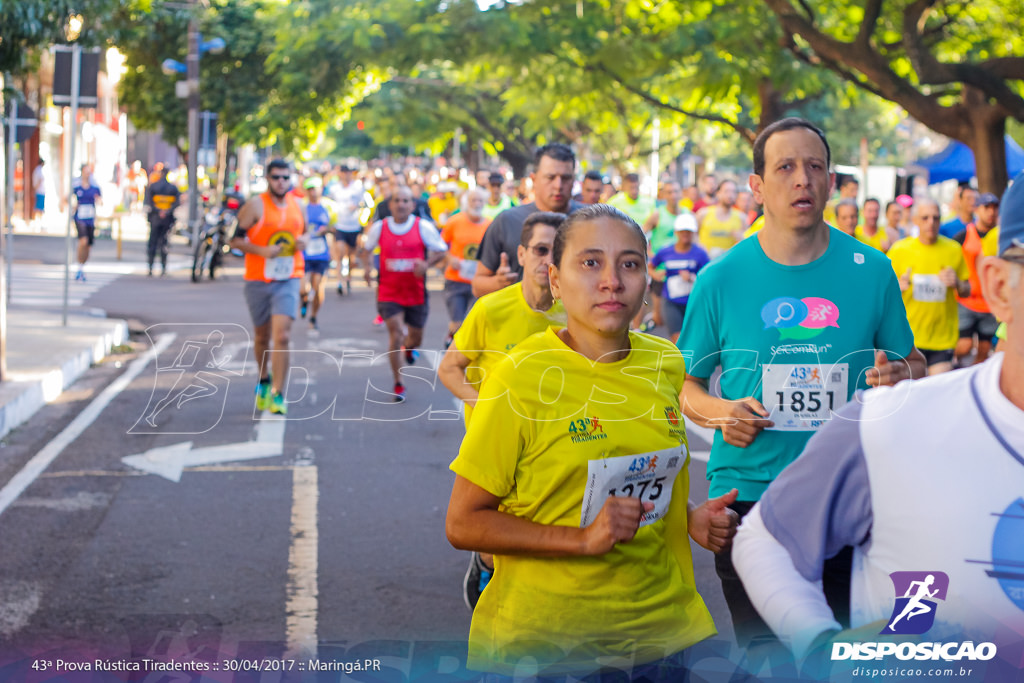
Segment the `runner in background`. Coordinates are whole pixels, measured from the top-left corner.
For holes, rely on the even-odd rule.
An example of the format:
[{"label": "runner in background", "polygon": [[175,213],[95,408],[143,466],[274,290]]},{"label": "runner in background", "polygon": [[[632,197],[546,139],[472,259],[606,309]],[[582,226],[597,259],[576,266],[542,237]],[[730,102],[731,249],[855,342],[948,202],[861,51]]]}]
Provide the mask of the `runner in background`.
[{"label": "runner in background", "polygon": [[464,193],[462,200],[462,210],[448,221],[441,232],[441,238],[448,246],[447,267],[445,271],[444,295],[449,316],[449,325],[444,347],[448,349],[454,335],[461,325],[474,301],[472,289],[472,280],[476,271],[479,246],[491,220],[483,215],[487,194],[482,188],[474,188]]},{"label": "runner in background", "polygon": [[[561,304],[553,300],[550,289],[548,273],[554,239],[566,215],[557,213],[537,212],[528,216],[524,223],[518,257],[524,268],[522,281],[483,297],[475,303],[438,367],[438,378],[463,404],[467,427],[483,381],[520,341],[551,326],[561,327],[565,326],[565,314]],[[463,593],[466,604],[473,609],[493,573],[493,560],[490,554],[474,552],[464,579]]]},{"label": "runner in background", "polygon": [[300,309],[301,316],[305,318],[310,308],[310,330],[319,331],[318,314],[324,299],[326,273],[330,263],[330,251],[328,243],[328,236],[337,226],[338,211],[332,201],[321,196],[323,182],[320,176],[311,176],[302,183],[306,193],[305,215],[307,226],[307,245],[304,251],[305,269],[308,279],[304,279],[302,287]]},{"label": "runner in background", "polygon": [[967,364],[969,356],[974,352],[974,363],[981,363],[988,358],[998,322],[990,310],[981,290],[978,268],[983,257],[995,254],[999,232],[999,198],[989,192],[978,196],[976,207],[977,220],[952,238],[961,244],[968,271],[971,289],[968,296],[959,298],[959,338],[955,351],[955,365],[960,366]]},{"label": "runner in background", "polygon": [[923,198],[916,202],[913,209],[913,218],[918,228],[919,236],[905,238],[893,245],[888,254],[898,278],[909,323],[914,334],[915,345],[925,356],[929,374],[939,374],[953,369],[953,356],[958,337],[957,296],[964,296],[970,293],[969,274],[960,247],[956,242],[940,235],[940,208],[934,200]]},{"label": "runner in background", "polygon": [[695,218],[688,212],[677,216],[674,223],[675,243],[664,247],[656,252],[648,267],[652,279],[663,286],[660,304],[662,310],[661,315],[672,343],[677,341],[684,322],[686,308],[696,275],[711,260],[705,250],[695,243],[697,227]]},{"label": "runner in background", "polygon": [[492,172],[487,179],[487,184],[488,192],[482,214],[489,222],[502,212],[513,207],[515,205],[511,198],[502,191],[505,183],[505,178],[500,172]]},{"label": "runner in background", "polygon": [[[662,250],[673,245],[677,240],[677,221],[681,215],[692,215],[687,209],[681,208],[681,190],[677,182],[669,181],[662,185],[661,196],[664,202],[642,225],[648,237],[650,246],[649,256],[652,257]],[[651,279],[650,290],[654,326],[663,326],[666,320],[664,313],[666,309],[662,304],[663,298],[664,277]],[[655,265],[659,270],[663,270],[665,266]]]},{"label": "runner in background", "polygon": [[884,253],[888,251],[892,243],[885,228],[881,227],[878,222],[880,215],[880,204],[878,200],[873,198],[869,198],[864,202],[863,217],[863,223],[856,228],[855,237],[860,241]]},{"label": "runner in background", "polygon": [[703,207],[696,215],[699,231],[699,242],[713,260],[719,258],[741,240],[749,226],[743,213],[734,208],[738,185],[732,180],[723,180],[715,192],[716,204]]}]

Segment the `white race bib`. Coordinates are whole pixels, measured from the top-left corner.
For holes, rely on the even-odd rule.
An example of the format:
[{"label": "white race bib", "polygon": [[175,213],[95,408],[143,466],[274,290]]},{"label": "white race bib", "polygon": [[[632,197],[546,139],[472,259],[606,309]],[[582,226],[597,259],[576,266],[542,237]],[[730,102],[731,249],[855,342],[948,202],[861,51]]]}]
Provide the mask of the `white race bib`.
[{"label": "white race bib", "polygon": [[595,520],[609,496],[631,497],[654,504],[655,508],[642,517],[640,526],[648,525],[666,515],[671,499],[672,487],[676,477],[686,462],[688,453],[684,444],[663,450],[636,455],[627,455],[589,461],[587,481],[582,504],[580,528],[585,528]]},{"label": "white race bib", "polygon": [[666,286],[668,294],[668,298],[675,299],[689,295],[694,284],[680,275],[674,275],[666,278]]},{"label": "white race bib", "polygon": [[940,280],[938,275],[934,274],[929,275],[919,274],[913,274],[911,278],[912,294],[913,300],[921,302],[944,302],[947,297],[947,288]]},{"label": "white race bib", "polygon": [[293,255],[286,257],[278,257],[265,260],[265,268],[264,275],[267,280],[285,280],[290,279],[293,272],[295,263]]},{"label": "white race bib", "polygon": [[775,364],[763,366],[762,381],[762,403],[770,412],[770,419],[776,424],[772,429],[778,431],[812,431],[820,429],[831,416],[847,402],[849,375],[849,364],[838,363],[832,366],[811,364]]},{"label": "white race bib", "polygon": [[322,236],[314,237],[309,241],[305,252],[310,256],[318,256],[327,253],[328,249],[326,237]]},{"label": "white race bib", "polygon": [[76,215],[79,220],[89,220],[95,217],[95,204],[78,204]]},{"label": "white race bib", "polygon": [[478,261],[469,259],[463,259],[460,264],[458,271],[461,278],[465,280],[472,280],[474,277],[477,269]]},{"label": "white race bib", "polygon": [[385,263],[385,269],[390,272],[410,272],[414,271],[415,259],[387,259]]}]

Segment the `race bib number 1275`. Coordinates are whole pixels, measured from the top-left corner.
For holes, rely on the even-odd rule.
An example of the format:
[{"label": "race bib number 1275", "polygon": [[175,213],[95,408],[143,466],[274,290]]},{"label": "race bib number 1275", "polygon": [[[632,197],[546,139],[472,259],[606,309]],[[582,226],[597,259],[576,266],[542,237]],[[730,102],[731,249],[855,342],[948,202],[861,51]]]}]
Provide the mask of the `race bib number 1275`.
[{"label": "race bib number 1275", "polygon": [[672,487],[676,477],[686,463],[687,449],[681,445],[664,450],[635,455],[627,455],[589,461],[587,482],[581,513],[581,528],[587,527],[595,520],[607,499],[612,496],[627,496],[654,504],[654,509],[643,516],[640,526],[648,525],[666,515],[671,498]]}]

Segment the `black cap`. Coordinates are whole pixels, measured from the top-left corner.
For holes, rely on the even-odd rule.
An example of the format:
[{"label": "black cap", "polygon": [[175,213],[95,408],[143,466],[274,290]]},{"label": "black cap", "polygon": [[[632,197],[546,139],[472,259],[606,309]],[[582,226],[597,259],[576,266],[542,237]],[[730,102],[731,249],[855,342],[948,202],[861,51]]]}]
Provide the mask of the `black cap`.
[{"label": "black cap", "polygon": [[503,184],[505,181],[505,177],[500,173],[496,172],[492,172],[489,176],[488,183],[492,185],[499,184]]}]

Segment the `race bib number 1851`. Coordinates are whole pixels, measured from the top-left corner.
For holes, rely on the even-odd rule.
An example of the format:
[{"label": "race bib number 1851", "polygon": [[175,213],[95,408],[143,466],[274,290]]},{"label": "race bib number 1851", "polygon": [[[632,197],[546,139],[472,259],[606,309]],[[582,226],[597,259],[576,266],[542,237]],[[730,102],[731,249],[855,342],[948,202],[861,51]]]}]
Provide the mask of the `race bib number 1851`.
[{"label": "race bib number 1851", "polygon": [[581,528],[587,527],[595,520],[607,499],[612,496],[627,496],[654,504],[654,509],[643,516],[640,526],[648,525],[666,515],[671,498],[672,487],[676,477],[686,462],[688,453],[685,446],[681,445],[664,450],[635,455],[627,455],[589,461],[587,482],[581,513]]},{"label": "race bib number 1851", "polygon": [[847,403],[849,366],[845,362],[832,365],[790,364],[763,365],[762,386],[763,405],[770,411],[770,418],[776,425],[770,429],[780,431],[814,431],[821,428],[834,412]]}]

